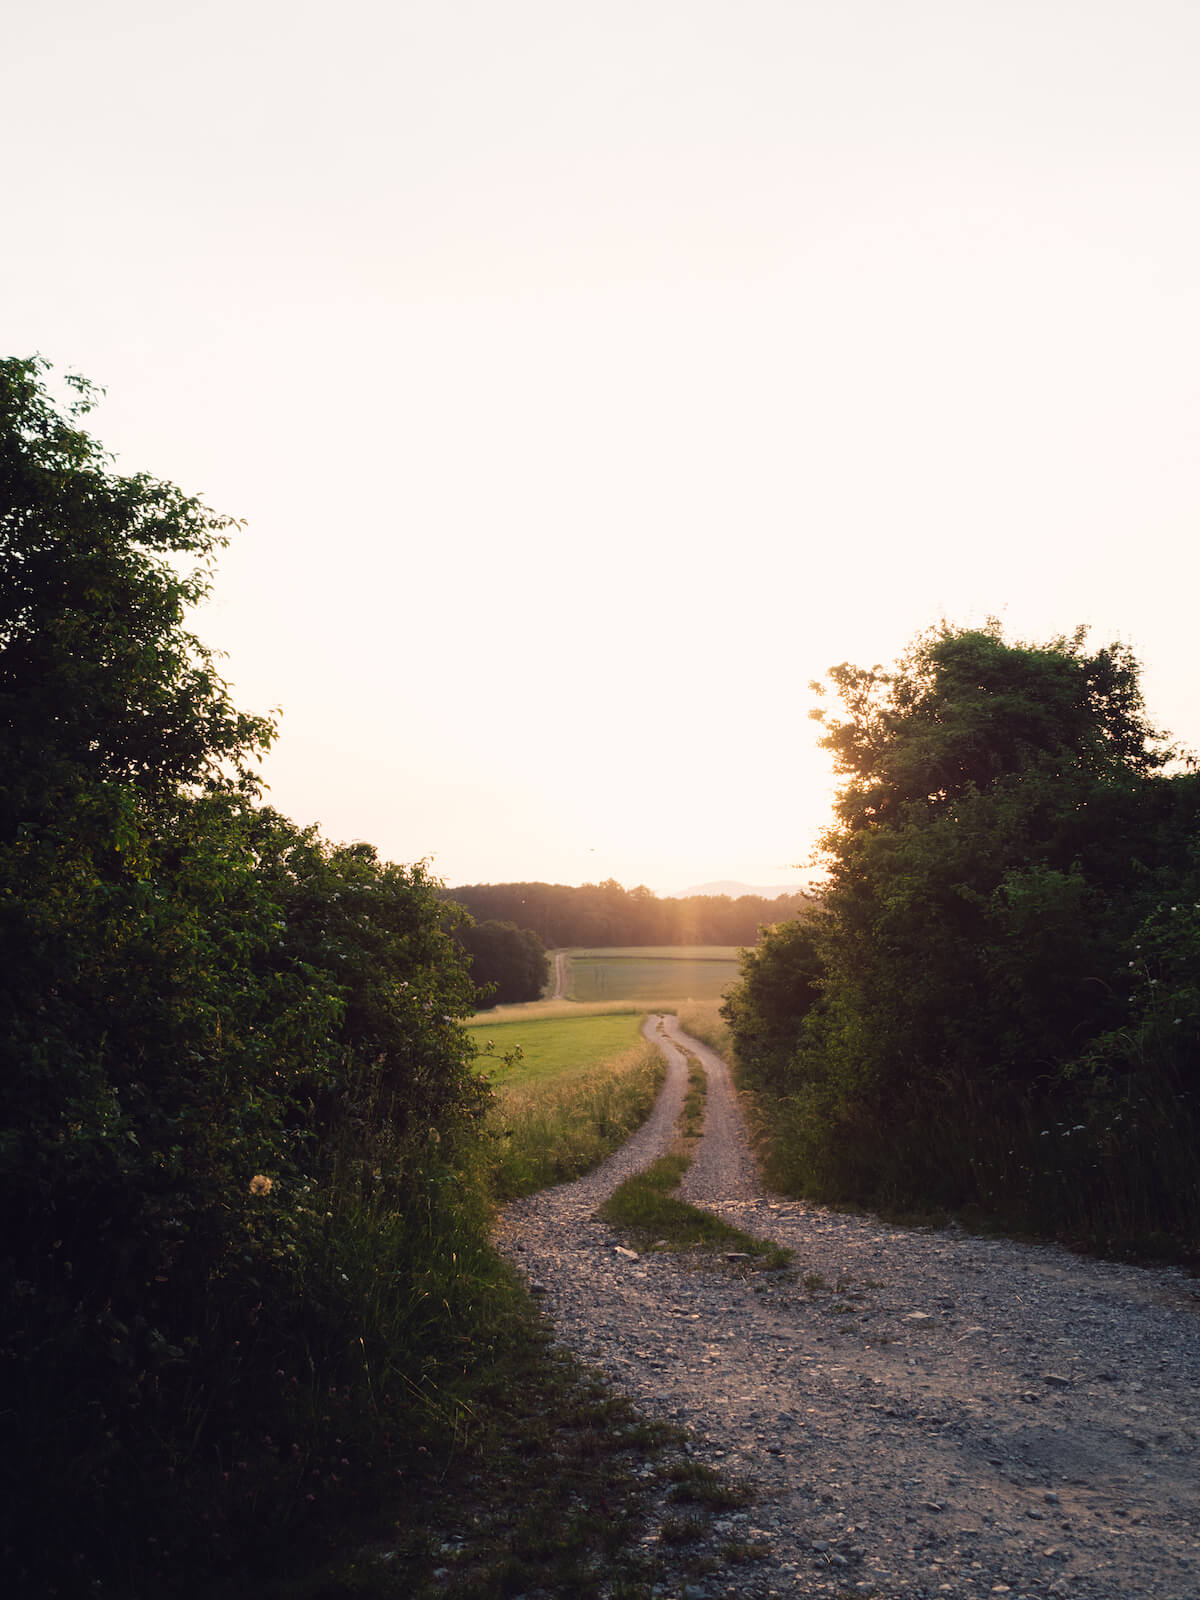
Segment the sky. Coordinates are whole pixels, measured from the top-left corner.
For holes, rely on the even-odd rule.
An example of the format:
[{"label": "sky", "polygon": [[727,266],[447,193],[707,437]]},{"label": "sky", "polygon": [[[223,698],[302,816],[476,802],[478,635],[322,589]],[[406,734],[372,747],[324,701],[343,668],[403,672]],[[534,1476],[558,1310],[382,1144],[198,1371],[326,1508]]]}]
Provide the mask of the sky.
[{"label": "sky", "polygon": [[272,804],[335,839],[367,839],[396,862],[426,861],[449,884],[526,879],[644,883],[662,892],[719,878],[773,885],[798,881],[829,811],[834,781],[811,720],[809,682],[837,662],[888,663],[929,625],[1002,619],[1011,637],[1042,641],[1088,623],[1096,645],[1120,638],[1140,657],[1151,719],[1200,747],[1195,615],[1200,576],[1200,7],[1188,0],[353,0],[334,7],[305,0],[17,0],[0,23],[0,136],[8,156],[0,212],[0,355],[41,355],[107,389],[90,425],[127,471],[147,470],[243,520],[195,623],[246,710],[280,709],[280,736],[264,767]]}]

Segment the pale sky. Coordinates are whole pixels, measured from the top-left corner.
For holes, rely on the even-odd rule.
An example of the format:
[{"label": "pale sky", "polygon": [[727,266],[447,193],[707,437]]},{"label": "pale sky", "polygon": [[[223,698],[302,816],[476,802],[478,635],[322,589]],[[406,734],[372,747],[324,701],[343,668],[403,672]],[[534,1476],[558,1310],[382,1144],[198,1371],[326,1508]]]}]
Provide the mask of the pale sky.
[{"label": "pale sky", "polygon": [[365,838],[402,863],[426,858],[447,882],[617,879],[665,890],[717,878],[786,883],[828,815],[832,780],[815,742],[807,683],[833,663],[889,661],[926,625],[1001,615],[1014,635],[1041,639],[1089,622],[1096,644],[1121,637],[1142,657],[1150,714],[1190,746],[1200,746],[1196,613],[1200,576],[1200,7],[1192,0],[465,0],[317,5],[305,0],[16,0],[0,23],[0,130],[7,159],[0,213],[0,354],[41,354],[108,389],[91,426],[128,471],[146,469],[244,520],[197,622],[247,710],[282,708],[281,738],[265,769],[276,806],[338,839]]}]

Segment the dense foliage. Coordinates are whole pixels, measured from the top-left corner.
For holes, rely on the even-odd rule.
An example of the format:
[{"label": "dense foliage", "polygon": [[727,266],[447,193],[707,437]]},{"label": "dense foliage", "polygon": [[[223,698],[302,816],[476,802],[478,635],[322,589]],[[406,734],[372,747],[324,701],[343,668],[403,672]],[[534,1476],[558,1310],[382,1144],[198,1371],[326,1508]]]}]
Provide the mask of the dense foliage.
[{"label": "dense foliage", "polygon": [[612,879],[596,884],[573,886],[535,882],[460,886],[446,891],[448,897],[470,911],[476,918],[508,921],[535,932],[548,948],[689,945],[751,945],[757,940],[762,926],[796,914],[809,900],[802,892],[772,900],[760,895],[699,895],[661,899],[643,885],[628,890]]},{"label": "dense foliage", "polygon": [[1190,771],[1165,772],[1171,753],[1145,719],[1136,660],[1121,644],[1088,653],[1083,632],[1042,646],[1006,643],[996,624],[980,631],[940,627],[920,639],[892,672],[843,666],[830,673],[843,713],[820,715],[843,785],[825,847],[831,879],[819,913],[775,932],[744,961],[743,981],[726,1006],[745,1075],[779,1102],[777,1154],[792,1183],[825,1196],[980,1207],[1012,1220],[1106,1243],[1184,1241],[1200,1219],[1194,1147],[1197,1128],[1196,896],[1200,779]]},{"label": "dense foliage", "polygon": [[548,982],[550,966],[545,947],[536,933],[510,922],[486,920],[478,923],[467,922],[457,930],[457,939],[469,958],[471,978],[476,987],[480,1007],[487,1008],[497,1004],[520,1003],[538,999]]},{"label": "dense foliage", "polygon": [[383,864],[369,846],[335,847],[258,803],[255,761],[274,733],[269,722],[237,712],[207,650],[184,626],[229,524],[168,484],[121,474],[79,424],[93,397],[81,382],[69,408],[53,403],[39,361],[0,362],[0,898],[3,1103],[0,1130],[0,1536],[15,1588],[70,1594],[94,1581],[130,1594],[188,1587],[274,1529],[293,1528],[376,1466],[405,1463],[434,1412],[443,1426],[474,1323],[480,1280],[489,1270],[480,1208],[461,1172],[485,1095],[459,1022],[476,1000],[436,886],[421,869]]}]

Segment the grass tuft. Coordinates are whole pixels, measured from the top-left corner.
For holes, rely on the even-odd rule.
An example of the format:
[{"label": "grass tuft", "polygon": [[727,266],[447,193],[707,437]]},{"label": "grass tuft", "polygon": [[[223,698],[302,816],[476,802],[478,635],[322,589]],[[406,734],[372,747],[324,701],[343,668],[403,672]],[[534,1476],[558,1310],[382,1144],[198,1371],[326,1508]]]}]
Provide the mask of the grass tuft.
[{"label": "grass tuft", "polygon": [[756,1238],[714,1216],[675,1197],[671,1191],[677,1187],[688,1162],[684,1157],[667,1155],[624,1182],[598,1210],[596,1215],[627,1237],[635,1247],[645,1251],[653,1247],[680,1250],[714,1253],[733,1250],[744,1254],[750,1259],[739,1264],[771,1270],[784,1267],[791,1261],[791,1252],[777,1245]]},{"label": "grass tuft", "polygon": [[673,1463],[664,1469],[663,1475],[672,1485],[667,1498],[673,1502],[699,1504],[714,1509],[734,1509],[744,1507],[752,1496],[746,1485],[728,1481],[707,1464],[691,1459],[685,1459]]}]

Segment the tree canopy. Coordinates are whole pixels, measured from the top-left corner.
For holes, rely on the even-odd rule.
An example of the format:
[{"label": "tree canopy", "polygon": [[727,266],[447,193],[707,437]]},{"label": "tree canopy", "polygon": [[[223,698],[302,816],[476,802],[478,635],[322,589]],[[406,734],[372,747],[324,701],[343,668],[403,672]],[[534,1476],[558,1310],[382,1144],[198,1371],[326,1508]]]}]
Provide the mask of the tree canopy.
[{"label": "tree canopy", "polygon": [[457,938],[469,958],[471,974],[482,1006],[527,1002],[540,998],[549,976],[549,962],[544,945],[536,934],[511,922],[490,919],[477,923],[468,923],[458,929]]},{"label": "tree canopy", "polygon": [[[1186,1036],[1182,994],[1170,1052],[1146,1061],[1147,1023],[1127,979],[1165,901],[1189,897],[1200,814],[1200,779],[1169,764],[1174,752],[1145,716],[1137,661],[1123,644],[1088,649],[1085,630],[1042,644],[1008,643],[995,623],[979,630],[940,626],[921,636],[891,670],[838,665],[828,675],[840,706],[815,713],[843,783],[823,845],[830,877],[819,913],[787,936],[777,930],[746,962],[743,983],[728,1005],[746,1071],[792,1105],[795,1158],[807,1184],[860,1198],[898,1192],[952,1203],[994,1201],[1002,1182],[985,1176],[1001,1142],[1013,1158],[1019,1126],[1116,1128],[1116,1099],[1137,1094],[1164,1126],[1177,1125],[1197,1087],[1195,1034]],[[1186,938],[1178,916],[1158,934],[1178,986]],[[1022,1179],[1051,1170],[1044,1143]],[[1107,1156],[1091,1167],[1110,1176]]]},{"label": "tree canopy", "polygon": [[536,882],[466,885],[448,889],[445,894],[480,920],[502,920],[533,931],[550,948],[629,945],[754,944],[762,927],[795,913],[809,902],[802,891],[773,900],[753,893],[734,897],[722,894],[660,898],[643,884],[628,890],[612,879],[600,883],[574,886]]},{"label": "tree canopy", "polygon": [[[475,1290],[462,1270],[483,1226],[462,1222],[469,1192],[451,1176],[487,1095],[460,1022],[476,999],[438,887],[421,868],[383,863],[369,845],[335,846],[258,802],[256,759],[275,733],[271,721],[237,710],[208,650],[187,625],[231,522],[147,475],[123,476],[81,425],[95,394],[79,380],[65,409],[50,397],[42,362],[0,361],[0,1046],[0,1293],[6,1359],[0,1365],[0,1537],[19,1588],[68,1592],[79,1570],[146,1593],[164,1561],[190,1566],[233,1557],[255,1528],[320,1500],[329,1484],[300,1478],[331,1444],[312,1393],[334,1382],[365,1418],[378,1406],[370,1382],[416,1397],[454,1351]],[[241,1509],[224,1487],[238,1462],[253,1487]],[[399,1440],[421,1425],[408,1401],[387,1425]],[[270,1440],[294,1438],[298,1452],[282,1458]]]}]

